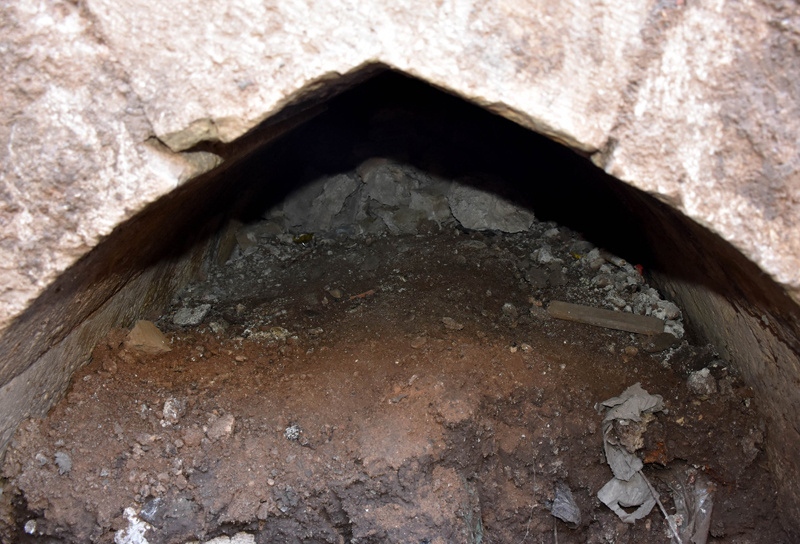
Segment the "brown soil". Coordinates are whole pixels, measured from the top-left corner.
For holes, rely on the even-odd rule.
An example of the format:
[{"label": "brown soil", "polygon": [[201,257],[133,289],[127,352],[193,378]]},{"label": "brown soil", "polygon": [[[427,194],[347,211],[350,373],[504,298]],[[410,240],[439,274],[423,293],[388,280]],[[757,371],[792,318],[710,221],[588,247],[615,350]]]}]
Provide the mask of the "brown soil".
[{"label": "brown soil", "polygon": [[[551,319],[544,309],[552,298],[597,305],[597,295],[583,278],[581,268],[567,261],[563,278],[537,290],[525,281],[523,270],[536,241],[528,235],[487,236],[450,231],[428,235],[320,242],[309,246],[272,244],[212,272],[185,293],[186,300],[210,302],[213,308],[202,324],[185,330],[172,326],[169,314],[158,324],[172,341],[172,352],[151,357],[123,348],[124,331],[114,331],[76,375],[66,398],[44,419],[24,423],[6,456],[3,533],[5,541],[109,542],[129,524],[122,512],[130,506],[153,527],[145,536],[150,543],[179,543],[245,531],[258,542],[535,543],[669,543],[662,514],[656,509],[634,525],[622,523],[595,495],[612,476],[604,457],[597,404],[639,381],[648,392],[663,395],[669,411],[657,414],[644,435],[645,474],[657,488],[668,511],[675,511],[667,482],[690,466],[699,467],[716,485],[710,542],[788,542],[777,521],[773,487],[761,451],[765,430],[751,393],[724,362],[710,365],[720,391],[701,399],[687,389],[686,376],[716,360],[711,349],[686,342],[655,355],[645,352],[646,337]],[[549,513],[558,480],[568,484],[583,515],[579,526],[572,529]],[[163,413],[168,399],[177,411]]]}]

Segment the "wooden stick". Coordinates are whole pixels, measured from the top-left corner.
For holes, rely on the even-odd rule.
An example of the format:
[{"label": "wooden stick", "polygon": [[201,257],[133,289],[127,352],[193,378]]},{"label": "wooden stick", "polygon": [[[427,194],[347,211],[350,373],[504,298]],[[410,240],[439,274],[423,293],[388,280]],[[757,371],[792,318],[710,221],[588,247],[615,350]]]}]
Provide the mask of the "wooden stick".
[{"label": "wooden stick", "polygon": [[643,316],[630,313],[608,310],[568,303],[561,301],[552,301],[547,309],[550,315],[557,318],[618,330],[649,335],[664,333],[664,321],[653,317]]}]

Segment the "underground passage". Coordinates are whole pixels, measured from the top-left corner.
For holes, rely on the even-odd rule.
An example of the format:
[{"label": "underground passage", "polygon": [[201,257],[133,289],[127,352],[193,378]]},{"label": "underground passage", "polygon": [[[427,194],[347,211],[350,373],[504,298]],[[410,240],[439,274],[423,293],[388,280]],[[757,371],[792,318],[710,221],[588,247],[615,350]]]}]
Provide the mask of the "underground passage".
[{"label": "underground passage", "polygon": [[223,543],[313,542],[318,543],[617,543],[790,542],[799,529],[786,502],[793,489],[775,470],[794,461],[781,433],[797,423],[779,411],[781,391],[769,398],[757,371],[741,361],[732,323],[741,314],[795,351],[796,305],[733,246],[665,203],[606,174],[583,154],[422,82],[391,71],[371,72],[339,95],[296,105],[237,142],[200,144],[193,150],[223,157],[222,165],[174,190],[122,226],[61,277],[32,308],[31,315],[77,315],[86,320],[111,302],[124,309],[96,342],[88,359],[58,363],[75,369],[65,393],[46,415],[23,420],[7,445],[2,465],[0,539],[10,542]]}]

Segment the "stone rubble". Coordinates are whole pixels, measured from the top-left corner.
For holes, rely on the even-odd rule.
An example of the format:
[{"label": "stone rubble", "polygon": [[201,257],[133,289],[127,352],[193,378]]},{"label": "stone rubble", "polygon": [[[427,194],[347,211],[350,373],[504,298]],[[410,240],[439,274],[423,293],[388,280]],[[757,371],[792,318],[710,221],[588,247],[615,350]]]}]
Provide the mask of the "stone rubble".
[{"label": "stone rubble", "polygon": [[[232,270],[213,272],[209,282],[190,286],[176,299],[172,324],[183,327],[203,323],[206,318],[221,326],[218,309],[212,310],[212,303],[244,294],[248,270],[254,267],[261,271],[255,282],[264,285],[273,268],[300,258],[307,251],[341,251],[347,244],[347,240],[364,239],[368,241],[378,236],[421,235],[446,229],[523,237],[518,243],[530,248],[528,258],[513,260],[519,275],[529,286],[534,300],[552,298],[553,290],[565,292],[565,301],[664,320],[664,331],[674,339],[682,339],[684,332],[681,309],[646,283],[643,269],[593,244],[576,233],[552,223],[541,223],[524,207],[511,204],[475,183],[469,186],[438,178],[413,166],[381,158],[363,161],[354,171],[321,177],[289,196],[278,205],[263,211],[262,220],[243,225],[237,223],[236,239],[240,242],[226,263]],[[244,334],[284,341],[291,333],[268,327],[281,309],[277,300],[273,308],[265,308],[250,322]],[[466,264],[471,253],[491,251],[483,241],[470,239],[457,244]],[[674,342],[662,339],[648,347],[653,353],[667,348]],[[336,301],[344,296],[340,289],[331,286],[327,293]],[[378,265],[365,260],[358,265],[363,270],[374,269]],[[531,307],[531,314],[544,317],[541,308]],[[468,209],[481,218],[461,212]]]}]

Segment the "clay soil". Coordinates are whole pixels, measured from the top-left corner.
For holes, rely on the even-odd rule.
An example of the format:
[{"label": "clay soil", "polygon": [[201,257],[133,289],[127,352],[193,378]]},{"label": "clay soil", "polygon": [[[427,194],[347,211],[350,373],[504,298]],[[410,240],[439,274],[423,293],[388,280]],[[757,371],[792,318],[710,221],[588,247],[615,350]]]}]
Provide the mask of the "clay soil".
[{"label": "clay soil", "polygon": [[[757,402],[726,361],[719,361],[711,349],[692,341],[690,323],[683,341],[656,353],[648,337],[553,319],[545,311],[550,300],[597,304],[579,266],[566,261],[562,278],[535,289],[524,278],[534,240],[528,235],[486,235],[449,230],[424,235],[314,241],[307,244],[273,244],[206,272],[157,323],[172,344],[170,353],[144,356],[123,346],[126,331],[116,330],[95,350],[92,362],[77,372],[67,395],[45,419],[25,422],[4,459],[4,541],[113,542],[129,525],[125,509],[150,526],[145,536],[149,543],[182,543],[245,532],[258,542],[354,543],[669,543],[662,514],[657,508],[635,524],[622,523],[595,495],[612,476],[604,456],[598,404],[639,381],[649,393],[662,395],[667,407],[647,427],[639,455],[669,514],[675,512],[670,486],[694,466],[716,486],[709,542],[788,542],[778,523],[773,488],[762,448],[765,430]],[[574,529],[550,514],[558,481],[568,485],[582,514]],[[200,325],[175,327],[171,315],[185,304],[205,301],[213,306]],[[687,389],[687,375],[708,366],[720,388],[703,398]]]}]

